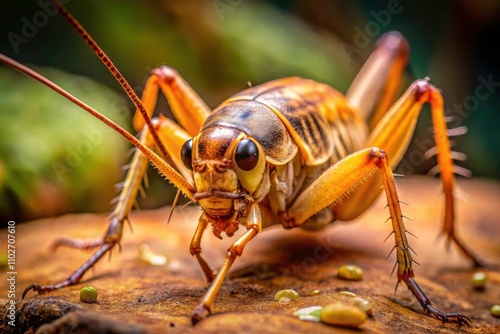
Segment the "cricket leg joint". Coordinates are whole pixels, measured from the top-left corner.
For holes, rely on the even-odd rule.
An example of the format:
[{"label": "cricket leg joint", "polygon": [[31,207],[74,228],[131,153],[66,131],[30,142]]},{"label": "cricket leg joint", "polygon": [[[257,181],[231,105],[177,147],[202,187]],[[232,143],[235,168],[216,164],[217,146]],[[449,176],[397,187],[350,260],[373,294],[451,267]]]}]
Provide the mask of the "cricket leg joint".
[{"label": "cricket leg joint", "polygon": [[197,255],[201,253],[201,247],[195,247],[191,246],[190,249],[190,254],[193,256]]},{"label": "cricket leg joint", "polygon": [[162,67],[154,69],[153,69],[151,73],[161,80],[168,84],[172,83],[174,81],[179,78],[179,76],[178,72],[174,69],[168,66],[162,66]]},{"label": "cricket leg joint", "polygon": [[428,78],[425,79],[420,79],[418,80],[414,83],[415,87],[415,100],[425,102],[430,100],[430,98],[424,95],[430,93],[432,89],[437,90],[434,86],[431,85]]},{"label": "cricket leg joint", "polygon": [[228,257],[234,257],[241,256],[244,248],[248,242],[249,241],[259,233],[260,229],[260,227],[256,225],[251,225],[248,229],[244,236],[232,244],[228,250]]},{"label": "cricket leg joint", "polygon": [[294,217],[292,217],[290,218],[287,213],[287,211],[283,211],[278,213],[278,218],[279,216],[282,226],[286,229],[290,229],[298,226],[298,225]]},{"label": "cricket leg joint", "polygon": [[128,219],[122,219],[114,217],[111,220],[110,224],[106,233],[103,239],[104,243],[115,243],[115,244],[120,242],[122,235],[123,227],[123,223],[125,220],[129,223]]},{"label": "cricket leg joint", "polygon": [[381,160],[386,159],[387,159],[387,155],[385,151],[381,149],[377,148],[372,148],[369,154],[369,157],[372,159],[378,159],[379,161],[380,162],[376,162],[377,167],[381,168]]}]

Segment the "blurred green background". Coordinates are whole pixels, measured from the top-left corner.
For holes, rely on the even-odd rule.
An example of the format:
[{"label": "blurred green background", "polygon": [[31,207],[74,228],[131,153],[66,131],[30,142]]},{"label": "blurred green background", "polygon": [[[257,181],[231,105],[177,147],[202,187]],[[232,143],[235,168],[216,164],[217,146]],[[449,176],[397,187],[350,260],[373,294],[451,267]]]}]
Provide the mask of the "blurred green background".
[{"label": "blurred green background", "polygon": [[[67,2],[67,7],[104,49],[139,94],[151,69],[164,64],[174,67],[212,108],[250,83],[256,85],[277,78],[294,75],[310,78],[327,83],[344,93],[379,37],[389,30],[400,30],[409,40],[411,48],[411,66],[404,84],[405,89],[414,79],[429,76],[433,84],[442,89],[448,114],[456,116],[451,126],[467,125],[469,132],[456,139],[455,150],[467,153],[468,159],[460,165],[470,169],[475,177],[500,178],[500,137],[496,134],[500,121],[500,75],[497,48],[499,41],[500,2],[494,0],[432,1],[252,1],[248,0],[178,1],[72,0]],[[116,195],[113,185],[123,180],[121,167],[130,161],[130,145],[122,138],[106,129],[91,117],[45,87],[1,65],[0,75],[0,214],[3,223],[11,219],[20,221],[70,212],[104,212],[110,209],[110,200]],[[59,17],[53,15],[45,0],[19,1],[3,3],[0,18],[0,52],[37,69],[84,101],[130,129],[132,107],[113,78],[76,33]],[[432,137],[429,112],[423,111],[412,145],[398,170],[405,174],[424,174],[433,166],[436,161],[424,161],[422,143]],[[151,186],[147,199],[140,201],[141,207],[155,207],[173,202],[172,188],[150,171]],[[168,115],[168,104],[161,99],[157,111]],[[489,90],[477,89],[485,81],[490,81]]]}]

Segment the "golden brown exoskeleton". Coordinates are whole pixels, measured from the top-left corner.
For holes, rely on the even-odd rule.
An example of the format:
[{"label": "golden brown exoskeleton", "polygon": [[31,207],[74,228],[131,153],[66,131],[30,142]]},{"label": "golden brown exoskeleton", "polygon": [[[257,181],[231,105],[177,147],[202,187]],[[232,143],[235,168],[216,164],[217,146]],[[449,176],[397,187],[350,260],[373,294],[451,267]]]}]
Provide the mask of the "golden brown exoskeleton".
[{"label": "golden brown exoskeleton", "polygon": [[[139,148],[135,154],[107,232],[101,241],[84,243],[62,238],[56,244],[83,248],[100,247],[93,256],[65,280],[56,285],[42,286],[33,284],[24,291],[23,297],[31,289],[43,293],[78,283],[84,273],[121,240],[123,225],[131,210],[142,179],[150,161],[191,200],[199,203],[203,211],[190,246],[191,254],[197,259],[210,287],[191,317],[194,323],[210,313],[214,299],[229,269],[249,241],[268,225],[280,224],[286,228],[299,227],[318,229],[335,220],[352,220],[370,206],[383,189],[386,195],[395,238],[398,283],[404,281],[427,313],[443,321],[469,325],[470,319],[459,313],[446,314],[433,307],[414,279],[412,260],[392,171],[402,158],[411,138],[422,105],[430,102],[437,155],[445,197],[444,231],[476,266],[481,264],[454,235],[454,169],[440,92],[426,80],[416,80],[396,102],[396,94],[408,56],[408,44],[398,32],[384,35],[345,96],[328,86],[314,81],[295,77],[276,80],[238,93],[211,111],[202,100],[172,68],[164,67],[154,70],[140,100],[107,57],[77,22],[61,5],[57,4],[61,13],[80,34],[122,85],[138,109],[134,121],[135,130],[142,131],[139,140],[47,80],[1,54],[1,61],[32,76],[73,101],[112,127]],[[221,268],[216,272],[202,256],[200,243],[203,232],[210,225],[218,239],[223,232],[230,238],[241,224],[247,231],[233,243]],[[179,124],[164,117],[151,119],[160,88],[167,98]],[[162,159],[152,151],[153,147],[163,154]]]}]

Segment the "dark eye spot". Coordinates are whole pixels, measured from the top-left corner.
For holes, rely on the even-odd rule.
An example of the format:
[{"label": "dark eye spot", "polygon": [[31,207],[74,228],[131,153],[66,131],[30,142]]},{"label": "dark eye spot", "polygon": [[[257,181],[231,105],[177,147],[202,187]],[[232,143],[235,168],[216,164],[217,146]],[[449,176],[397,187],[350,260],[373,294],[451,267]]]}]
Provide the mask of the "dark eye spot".
[{"label": "dark eye spot", "polygon": [[181,149],[181,159],[185,167],[189,169],[189,170],[193,170],[192,163],[192,139],[190,139],[184,143]]},{"label": "dark eye spot", "polygon": [[258,161],[258,149],[255,143],[248,139],[242,139],[238,144],[235,153],[235,160],[236,164],[241,170],[245,171],[249,171],[253,169],[257,165]]}]

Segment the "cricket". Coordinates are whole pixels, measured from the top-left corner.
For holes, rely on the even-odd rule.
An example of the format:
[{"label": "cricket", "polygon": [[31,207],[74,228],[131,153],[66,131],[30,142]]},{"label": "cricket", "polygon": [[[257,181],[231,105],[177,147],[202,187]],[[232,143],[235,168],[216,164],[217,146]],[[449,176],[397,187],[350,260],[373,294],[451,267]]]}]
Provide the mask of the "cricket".
[{"label": "cricket", "polygon": [[[449,313],[439,309],[418,285],[414,269],[413,251],[408,240],[393,171],[401,160],[411,140],[422,105],[430,104],[437,160],[444,194],[442,232],[475,267],[483,266],[481,262],[455,233],[455,152],[451,150],[442,94],[427,78],[414,81],[401,96],[396,96],[409,58],[409,44],[399,32],[390,32],[383,35],[345,95],[325,84],[298,77],[283,78],[249,88],[233,95],[212,111],[176,70],[166,66],[153,70],[140,99],[112,62],[87,32],[61,3],[53,1],[60,14],[97,55],[123,88],[137,109],[133,122],[137,138],[48,79],[8,57],[0,55],[1,62],[37,80],[73,102],[115,130],[133,144],[136,148],[117,203],[110,216],[109,226],[103,238],[82,243],[68,238],[58,238],[58,245],[84,249],[97,249],[90,258],[66,278],[53,285],[32,284],[24,289],[23,298],[31,291],[43,294],[79,283],[85,273],[121,241],[124,225],[127,221],[147,169],[150,163],[178,189],[178,199],[180,192],[203,210],[189,248],[209,285],[206,293],[192,313],[191,320],[194,325],[211,314],[215,299],[228,272],[249,243],[267,226],[279,224],[286,228],[302,228],[318,230],[337,220],[351,221],[370,207],[381,193],[385,195],[392,225],[396,258],[395,268],[397,284],[404,283],[418,301],[425,313],[443,322],[470,326],[471,320],[457,309]],[[246,231],[231,244],[222,266],[216,271],[202,254],[201,239],[208,227],[217,238],[230,237],[241,227]],[[160,90],[166,98],[177,121],[153,114]]]}]

